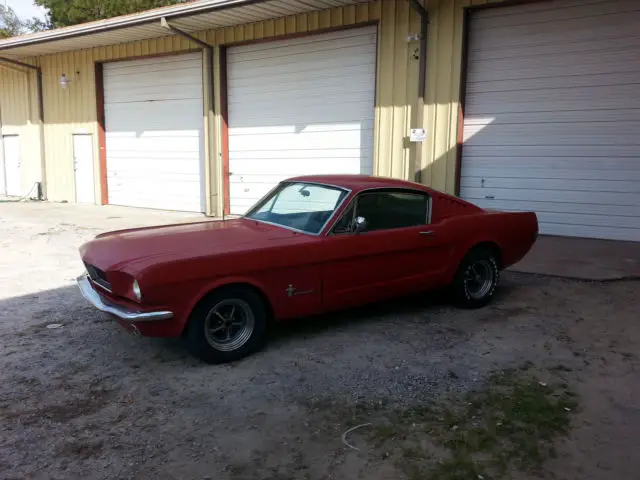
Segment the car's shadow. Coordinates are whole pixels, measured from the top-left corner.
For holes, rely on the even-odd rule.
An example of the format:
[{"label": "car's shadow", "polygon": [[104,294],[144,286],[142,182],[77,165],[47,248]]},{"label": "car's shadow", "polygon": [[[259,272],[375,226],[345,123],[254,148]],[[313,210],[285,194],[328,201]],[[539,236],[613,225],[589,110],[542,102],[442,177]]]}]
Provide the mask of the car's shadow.
[{"label": "car's shadow", "polygon": [[389,315],[398,316],[406,316],[424,313],[432,308],[450,306],[445,292],[430,291],[383,301],[375,302],[361,306],[329,312],[318,315],[287,320],[273,323],[269,340],[273,343],[286,343],[301,335],[315,335],[338,327],[355,326],[386,320]]},{"label": "car's shadow", "polygon": [[[420,321],[429,322],[431,315],[446,309],[455,309],[446,291],[435,290],[422,293],[314,316],[273,323],[269,336],[269,345],[277,349],[297,341],[304,337],[313,337],[337,330],[360,328],[369,325],[373,327],[392,321],[396,327],[401,328],[403,324],[415,321],[416,316]],[[23,296],[0,300],[0,324],[3,328],[3,335],[15,335],[35,341],[41,333],[47,332],[47,325],[58,323],[62,324],[64,329],[72,328],[77,335],[92,343],[85,335],[94,336],[96,332],[89,325],[113,322],[111,317],[95,311],[82,297],[74,285]],[[167,362],[189,357],[182,339],[143,339],[138,339],[157,352],[155,356]],[[517,287],[517,282],[506,281],[497,289],[494,301],[498,302]],[[114,323],[114,331],[118,328]]]}]

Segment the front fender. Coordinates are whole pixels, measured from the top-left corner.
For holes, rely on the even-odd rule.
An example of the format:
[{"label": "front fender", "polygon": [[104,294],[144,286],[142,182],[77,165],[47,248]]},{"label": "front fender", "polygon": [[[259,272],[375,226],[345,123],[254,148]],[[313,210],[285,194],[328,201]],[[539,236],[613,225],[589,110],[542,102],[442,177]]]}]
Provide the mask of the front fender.
[{"label": "front fender", "polygon": [[194,290],[197,292],[186,304],[184,309],[185,315],[184,329],[188,323],[188,319],[199,302],[207,295],[213,291],[220,288],[231,285],[248,285],[258,290],[263,294],[267,301],[271,303],[271,299],[267,296],[267,290],[265,286],[254,278],[242,276],[231,276],[227,277],[222,277],[205,282]]}]

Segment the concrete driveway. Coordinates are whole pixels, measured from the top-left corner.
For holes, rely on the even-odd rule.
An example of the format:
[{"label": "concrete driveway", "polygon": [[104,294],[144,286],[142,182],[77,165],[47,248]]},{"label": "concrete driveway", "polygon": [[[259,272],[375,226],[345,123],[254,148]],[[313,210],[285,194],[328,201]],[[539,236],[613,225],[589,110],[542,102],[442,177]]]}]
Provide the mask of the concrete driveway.
[{"label": "concrete driveway", "polygon": [[[579,405],[571,415],[571,430],[556,442],[559,455],[542,466],[541,476],[559,479],[632,479],[640,468],[635,441],[640,435],[640,365],[639,282],[630,281],[604,283],[584,282],[506,272],[493,305],[476,311],[457,310],[432,294],[290,323],[275,329],[267,349],[243,361],[225,366],[208,366],[191,359],[179,341],[133,337],[83,300],[73,282],[82,269],[76,247],[101,231],[131,226],[194,220],[200,216],[106,207],[0,202],[0,469],[0,478],[72,478],[95,479],[132,478],[253,480],[278,479],[410,479],[404,465],[418,457],[427,466],[436,458],[430,450],[409,449],[393,432],[394,419],[438,402],[453,401],[483,387],[492,373],[529,364],[545,374],[545,383],[557,379],[577,393]],[[341,435],[356,422],[377,425],[378,438],[355,432],[350,438],[360,450],[345,447]],[[434,441],[434,433],[424,431],[418,446]],[[531,478],[528,471],[508,478]]]},{"label": "concrete driveway", "polygon": [[520,262],[511,269],[515,271],[556,276],[568,278],[603,281],[625,279],[640,279],[640,242],[628,242],[593,239],[549,236],[540,236],[529,254]]}]

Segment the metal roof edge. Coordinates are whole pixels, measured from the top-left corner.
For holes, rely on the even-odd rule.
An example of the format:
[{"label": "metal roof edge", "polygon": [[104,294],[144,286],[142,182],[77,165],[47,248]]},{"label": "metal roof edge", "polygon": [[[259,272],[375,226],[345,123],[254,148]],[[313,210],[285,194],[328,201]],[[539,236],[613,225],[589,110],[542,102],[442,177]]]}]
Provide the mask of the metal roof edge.
[{"label": "metal roof edge", "polygon": [[205,13],[264,2],[268,0],[204,0],[199,2],[193,2],[183,5],[173,5],[124,16],[120,16],[94,22],[90,22],[36,33],[23,36],[19,36],[0,41],[0,51],[26,46],[34,45],[94,34],[152,23],[160,20],[164,17],[168,20]]}]

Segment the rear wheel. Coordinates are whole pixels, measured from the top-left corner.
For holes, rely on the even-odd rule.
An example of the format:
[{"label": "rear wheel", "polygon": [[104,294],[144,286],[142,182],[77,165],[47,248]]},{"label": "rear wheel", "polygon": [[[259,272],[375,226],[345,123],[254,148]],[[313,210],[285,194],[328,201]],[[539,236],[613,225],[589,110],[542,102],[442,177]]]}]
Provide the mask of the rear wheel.
[{"label": "rear wheel", "polygon": [[491,300],[494,295],[497,286],[499,282],[500,273],[497,259],[495,254],[488,249],[482,248],[476,248],[468,253],[463,260],[456,274],[452,287],[454,297],[457,304],[464,308],[479,308],[487,305]]},{"label": "rear wheel", "polygon": [[191,317],[187,337],[189,351],[196,357],[208,363],[214,364],[231,362],[242,358],[261,349],[265,344],[267,321],[267,313],[263,301],[254,291],[246,287],[229,287],[214,292],[203,300],[194,310]]}]

